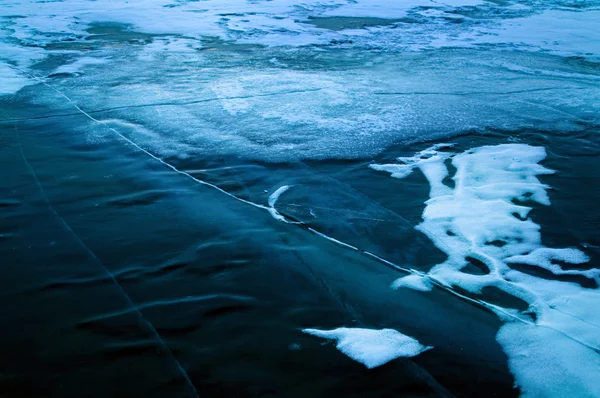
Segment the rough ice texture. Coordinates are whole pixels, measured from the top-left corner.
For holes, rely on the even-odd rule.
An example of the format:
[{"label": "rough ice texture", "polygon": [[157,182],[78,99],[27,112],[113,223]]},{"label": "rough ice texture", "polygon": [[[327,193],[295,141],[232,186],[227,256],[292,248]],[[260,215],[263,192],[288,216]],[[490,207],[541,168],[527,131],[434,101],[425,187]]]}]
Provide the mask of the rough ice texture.
[{"label": "rough ice texture", "polygon": [[[400,1],[378,0],[280,0],[266,1],[232,0],[183,1],[165,0],[95,1],[79,0],[38,2],[10,0],[0,6],[0,62],[13,63],[33,75],[56,72],[49,82],[87,111],[112,109],[110,118],[141,127],[120,131],[160,157],[237,156],[264,161],[283,162],[308,159],[359,158],[374,156],[396,141],[429,140],[482,129],[518,130],[535,120],[538,129],[582,130],[581,119],[593,124],[600,121],[600,93],[597,73],[585,63],[565,61],[545,55],[532,56],[520,50],[547,50],[586,57],[598,53],[598,11],[582,5],[580,12],[548,9],[544,2],[529,2],[518,7],[470,0],[420,0]],[[52,108],[65,99],[41,86],[34,100]],[[0,81],[4,90],[27,83],[3,72]],[[242,53],[234,43],[261,43],[272,47],[247,46]],[[407,14],[410,22],[377,18],[395,18]],[[403,165],[395,168],[399,174],[414,169]],[[105,59],[105,65],[90,65],[87,61]],[[428,51],[451,45],[452,51]],[[47,57],[41,68],[28,68]],[[427,49],[427,55],[410,53]],[[109,117],[100,111],[98,117]]]},{"label": "rough ice texture", "polygon": [[350,2],[337,8],[323,12],[324,16],[362,17],[371,17],[387,19],[394,18],[400,18],[405,17],[408,11],[417,7],[472,6],[483,3],[479,0],[450,0],[440,1],[424,0],[396,1],[394,2],[382,0],[361,0]]},{"label": "rough ice texture", "polygon": [[[427,277],[449,287],[456,286],[477,295],[486,287],[495,287],[530,304],[524,313],[490,304],[490,308],[495,308],[501,319],[512,322],[502,327],[498,339],[509,357],[511,371],[515,374],[517,383],[527,396],[598,396],[600,385],[597,380],[600,369],[600,313],[597,309],[600,302],[600,289],[583,287],[575,283],[542,278],[512,269],[510,265],[517,263],[545,269],[556,275],[567,274],[580,276],[600,283],[599,269],[565,270],[556,261],[579,266],[590,260],[581,250],[574,248],[547,248],[542,243],[540,227],[528,217],[531,207],[519,203],[536,202],[543,205],[550,205],[547,188],[537,177],[554,172],[538,164],[546,157],[544,148],[520,144],[506,144],[474,148],[463,153],[438,152],[439,148],[433,147],[419,153],[415,157],[399,158],[400,165],[371,165],[373,169],[389,172],[393,177],[402,178],[409,173],[397,171],[396,166],[419,168],[428,180],[431,190],[423,215],[423,221],[416,228],[428,236],[437,247],[448,256],[446,261],[432,268]],[[412,275],[395,281],[393,287],[405,287],[423,290],[423,285]],[[471,257],[486,267],[484,275],[474,275],[463,271]],[[449,172],[445,162],[449,158],[456,169],[453,189],[442,182]],[[533,321],[526,313],[536,314]]]},{"label": "rough ice texture", "polygon": [[422,345],[415,339],[392,329],[379,329],[381,330],[358,328],[340,328],[332,330],[304,329],[303,332],[314,336],[337,341],[337,348],[343,353],[354,360],[363,364],[370,369],[380,366],[394,359],[401,357],[414,357],[427,350],[433,348]]},{"label": "rough ice texture", "polygon": [[[540,49],[587,56],[600,54],[598,9],[591,7],[562,7],[552,2],[512,5],[496,5],[480,0],[420,0],[400,1],[378,0],[306,0],[300,3],[294,0],[276,0],[265,2],[245,0],[207,0],[203,1],[139,0],[105,2],[80,0],[37,2],[22,0],[11,0],[0,9],[0,17],[11,18],[10,29],[14,30],[13,37],[30,43],[58,40],[75,35],[85,35],[87,24],[94,22],[116,22],[130,25],[133,29],[149,33],[183,35],[191,38],[212,37],[277,46],[297,46],[360,38],[372,45],[389,47],[400,46],[413,48],[455,46],[474,46],[478,44],[496,44],[517,46],[523,49]],[[306,23],[310,18],[336,17],[396,19],[408,16],[418,16],[418,23],[404,24],[398,23],[392,27],[368,25],[361,29],[342,29],[336,32]],[[466,22],[459,25],[450,21],[456,19]]]},{"label": "rough ice texture", "polygon": [[6,64],[0,62],[0,95],[6,95],[13,94],[17,92],[29,83],[28,79],[22,76],[16,71],[10,67]]},{"label": "rough ice texture", "polygon": [[110,61],[105,59],[89,57],[83,57],[70,64],[62,65],[56,69],[54,73],[58,74],[61,73],[66,73],[71,74],[82,73],[82,70],[87,66],[89,66],[105,64]]}]

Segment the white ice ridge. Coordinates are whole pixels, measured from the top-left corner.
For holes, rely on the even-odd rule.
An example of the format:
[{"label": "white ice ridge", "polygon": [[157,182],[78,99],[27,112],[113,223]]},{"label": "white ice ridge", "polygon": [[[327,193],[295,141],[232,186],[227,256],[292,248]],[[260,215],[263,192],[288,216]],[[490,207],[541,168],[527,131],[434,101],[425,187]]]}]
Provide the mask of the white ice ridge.
[{"label": "white ice ridge", "polygon": [[337,349],[354,360],[363,364],[370,369],[380,366],[394,359],[401,357],[413,357],[418,355],[423,352],[432,348],[421,344],[415,339],[409,336],[403,334],[393,329],[386,329],[346,328],[343,327],[332,330],[304,329],[303,332],[312,335],[323,338],[337,341]]},{"label": "white ice ridge", "polygon": [[[429,290],[432,280],[450,287],[457,286],[477,295],[486,287],[495,287],[527,303],[529,308],[521,313],[491,305],[503,320],[507,311],[515,314],[523,321],[505,324],[498,335],[498,339],[509,357],[509,366],[524,394],[531,396],[600,396],[600,383],[596,382],[600,371],[600,288],[584,288],[576,283],[541,278],[511,268],[511,264],[519,264],[523,267],[537,267],[558,275],[568,274],[590,279],[592,283],[600,284],[599,269],[565,270],[556,261],[571,264],[583,264],[590,260],[584,253],[576,248],[556,249],[543,246],[539,226],[527,217],[532,208],[523,204],[527,200],[550,206],[546,185],[539,181],[538,176],[554,172],[538,164],[546,157],[545,149],[518,143],[474,148],[459,154],[439,151],[443,146],[437,145],[408,158],[399,158],[400,164],[371,165],[372,169],[389,172],[395,178],[404,178],[415,168],[420,169],[430,184],[430,198],[423,213],[423,220],[416,228],[429,237],[436,246],[448,256],[446,261],[434,267],[423,277],[412,275],[399,279],[392,286]],[[485,268],[482,275],[467,273],[465,269],[473,260]],[[448,159],[456,169],[453,188],[443,181],[449,176]]]}]

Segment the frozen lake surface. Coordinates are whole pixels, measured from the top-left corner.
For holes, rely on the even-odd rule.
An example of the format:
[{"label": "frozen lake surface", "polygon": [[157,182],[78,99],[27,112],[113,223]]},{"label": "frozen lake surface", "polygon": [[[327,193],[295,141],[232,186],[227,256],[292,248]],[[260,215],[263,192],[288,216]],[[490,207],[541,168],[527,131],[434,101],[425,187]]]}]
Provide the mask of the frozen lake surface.
[{"label": "frozen lake surface", "polygon": [[600,397],[600,210],[600,1],[358,0],[215,0],[45,1],[5,0],[0,6],[0,307],[2,315],[0,397],[160,397],[453,396]]}]

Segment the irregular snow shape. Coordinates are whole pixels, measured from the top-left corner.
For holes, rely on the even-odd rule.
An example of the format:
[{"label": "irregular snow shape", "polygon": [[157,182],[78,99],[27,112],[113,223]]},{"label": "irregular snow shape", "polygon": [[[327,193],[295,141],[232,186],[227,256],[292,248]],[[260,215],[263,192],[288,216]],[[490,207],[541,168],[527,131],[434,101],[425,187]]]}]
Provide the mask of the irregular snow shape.
[{"label": "irregular snow shape", "polygon": [[[399,160],[421,170],[430,183],[431,193],[422,217],[424,221],[415,228],[428,236],[435,245],[448,256],[446,261],[433,267],[429,273],[436,281],[449,287],[456,286],[477,295],[486,287],[495,287],[530,304],[526,312],[502,308],[492,303],[487,307],[495,310],[503,321],[521,321],[504,326],[497,337],[509,357],[510,367],[523,391],[529,396],[598,396],[597,376],[600,371],[600,313],[597,309],[600,296],[600,288],[584,288],[576,283],[541,278],[509,268],[512,263],[528,264],[548,270],[557,275],[565,274],[582,276],[600,282],[599,269],[577,270],[564,270],[552,261],[560,261],[572,264],[582,264],[590,260],[584,253],[574,248],[561,249],[543,247],[539,226],[528,218],[530,207],[513,203],[532,201],[545,205],[551,204],[544,185],[536,176],[554,172],[538,164],[546,156],[543,148],[520,144],[477,147],[460,154],[430,153],[427,158],[416,161]],[[442,181],[449,173],[444,161],[449,158],[456,169],[454,189],[444,185]],[[392,287],[422,287],[418,278],[411,275],[395,282]],[[483,274],[477,275],[461,271],[469,264],[477,263]],[[374,165],[372,168],[390,172],[394,177],[403,178],[407,173],[394,173],[393,168]],[[535,321],[528,319],[527,312],[535,314]]]},{"label": "irregular snow shape", "polygon": [[398,160],[405,164],[387,164],[383,165],[371,164],[369,167],[375,170],[388,172],[395,178],[403,178],[411,174],[415,168],[420,167],[430,159],[433,158],[436,162],[442,154],[438,153],[438,149],[447,148],[453,146],[450,144],[436,144],[422,151],[421,151],[410,157],[399,157]]},{"label": "irregular snow shape", "polygon": [[531,265],[546,269],[557,275],[565,274],[584,275],[592,278],[599,276],[600,270],[597,269],[584,271],[574,270],[563,270],[560,265],[551,262],[552,260],[565,262],[571,264],[582,264],[587,262],[591,259],[578,249],[569,248],[567,249],[539,248],[526,255],[520,255],[509,257],[504,261],[508,263],[518,263]]},{"label": "irregular snow shape", "polygon": [[399,357],[413,357],[418,355],[423,352],[432,348],[421,344],[415,339],[392,329],[379,329],[381,330],[358,328],[340,328],[327,331],[315,329],[304,329],[303,332],[309,334],[319,337],[338,341],[336,347],[343,353],[354,360],[363,364],[369,369],[377,367]]}]

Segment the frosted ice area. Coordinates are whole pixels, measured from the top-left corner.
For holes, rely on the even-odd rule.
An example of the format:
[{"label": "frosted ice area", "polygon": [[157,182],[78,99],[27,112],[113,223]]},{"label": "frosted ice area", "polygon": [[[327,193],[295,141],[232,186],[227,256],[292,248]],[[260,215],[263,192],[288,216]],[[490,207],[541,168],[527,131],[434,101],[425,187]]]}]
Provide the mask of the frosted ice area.
[{"label": "frosted ice area", "polygon": [[[244,0],[175,1],[171,0],[97,1],[78,0],[43,2],[9,0],[0,6],[0,92],[8,94],[40,81],[26,76],[42,77],[97,118],[108,121],[134,141],[159,156],[186,158],[205,155],[230,155],[275,162],[308,159],[353,158],[374,156],[393,143],[443,137],[490,128],[509,130],[532,126],[580,131],[582,121],[596,122],[600,107],[599,77],[585,64],[575,65],[546,54],[561,54],[593,60],[598,56],[598,4],[592,2],[576,7],[565,1],[532,4],[513,1],[500,7],[489,2],[469,0],[430,1],[322,0],[253,2]],[[64,100],[51,90],[38,90],[34,100],[50,108]],[[102,136],[89,135],[94,142],[102,141]],[[483,49],[483,55],[471,52],[473,48]]]},{"label": "frosted ice area", "polygon": [[[525,396],[598,396],[600,392],[597,376],[600,372],[600,310],[600,288],[584,288],[577,283],[543,278],[520,271],[510,265],[519,264],[542,268],[556,275],[577,275],[600,283],[600,270],[596,268],[589,270],[565,269],[558,262],[574,265],[586,263],[590,259],[578,248],[548,248],[543,245],[540,226],[529,218],[530,202],[548,206],[550,202],[546,186],[537,177],[554,172],[539,164],[546,156],[544,148],[520,144],[505,144],[474,148],[461,153],[453,153],[438,145],[410,157],[398,159],[399,164],[371,165],[373,169],[390,173],[393,177],[404,178],[418,168],[430,183],[430,196],[422,216],[423,220],[416,228],[427,236],[447,257],[446,261],[433,267],[425,276],[410,275],[395,282],[392,286],[428,290],[435,283],[454,288],[458,287],[485,300],[482,290],[487,287],[495,287],[527,303],[528,309],[522,312],[491,303],[487,303],[506,323],[496,337],[509,357],[510,368]],[[475,262],[480,265],[481,274],[468,273],[467,266]],[[445,181],[450,175],[448,160],[456,170],[452,177],[454,188]]]},{"label": "frosted ice area", "polygon": [[0,81],[2,82],[0,85],[0,95],[13,94],[17,92],[29,83],[28,79],[18,74],[18,72],[13,69],[5,63],[0,63]]},{"label": "frosted ice area", "polygon": [[[459,52],[402,56],[359,53],[351,60],[342,54],[321,60],[316,50],[275,51],[260,49],[261,58],[252,60],[257,65],[243,66],[246,54],[215,49],[199,52],[176,40],[157,40],[152,44],[168,50],[149,50],[145,44],[123,52],[109,47],[95,51],[95,57],[103,56],[109,62],[78,64],[67,54],[68,62],[50,71],[51,83],[99,119],[114,121],[127,136],[161,156],[186,158],[204,155],[231,155],[270,161],[290,161],[303,159],[354,158],[376,155],[394,142],[449,136],[471,129],[476,130],[491,127],[512,130],[537,123],[542,127],[553,128],[558,125],[566,131],[581,130],[580,120],[596,119],[600,105],[600,92],[594,75],[578,75],[565,71],[566,76],[556,76],[564,68],[558,61],[551,59],[533,63],[530,57],[522,55],[511,56],[511,63],[494,59],[472,58],[469,53]],[[39,90],[34,100],[43,104],[55,104],[61,101],[53,91]],[[62,68],[77,68],[77,77],[56,76]],[[299,68],[296,64],[305,55],[311,59],[308,70]],[[336,62],[349,63],[346,68],[331,69],[327,66]],[[90,137],[96,141],[103,137]]]},{"label": "frosted ice area", "polygon": [[[449,26],[438,27],[438,32],[431,35],[430,28],[416,33],[413,26],[400,22],[401,34],[385,31],[387,37],[380,37],[380,28],[368,29],[360,34],[370,41],[393,45],[401,35],[411,34],[413,41],[425,36],[425,42],[410,44],[449,45],[469,45],[480,41],[509,44],[523,44],[539,48],[563,51],[570,48],[571,53],[580,51],[597,54],[598,44],[592,40],[598,36],[598,3],[593,1],[583,4],[584,13],[568,1],[553,1],[542,4],[513,1],[507,4],[507,15],[498,15],[493,3],[480,0],[447,0],[443,1],[417,0],[392,2],[383,0],[307,0],[303,1],[281,0],[258,2],[243,0],[211,0],[200,2],[189,1],[175,2],[171,0],[140,0],[105,2],[78,0],[46,2],[34,2],[19,0],[10,0],[4,3],[0,15],[9,18],[8,28],[14,30],[13,37],[29,43],[50,41],[60,37],[85,34],[86,24],[99,21],[131,24],[136,30],[157,34],[177,34],[195,38],[213,36],[241,41],[274,45],[300,45],[324,43],[356,36],[357,31],[337,32],[318,28],[306,22],[311,18],[340,17],[397,19],[405,17],[426,18],[426,24],[440,24],[444,19],[461,18],[473,26],[457,31]],[[494,22],[499,18],[499,23],[481,24],[480,20]]]},{"label": "frosted ice area", "polygon": [[337,341],[336,346],[338,350],[354,360],[363,364],[369,369],[377,367],[397,358],[402,357],[413,357],[418,355],[423,352],[432,348],[422,345],[415,339],[392,329],[383,329],[347,328],[342,327],[332,330],[304,329],[303,332],[314,336]]}]

